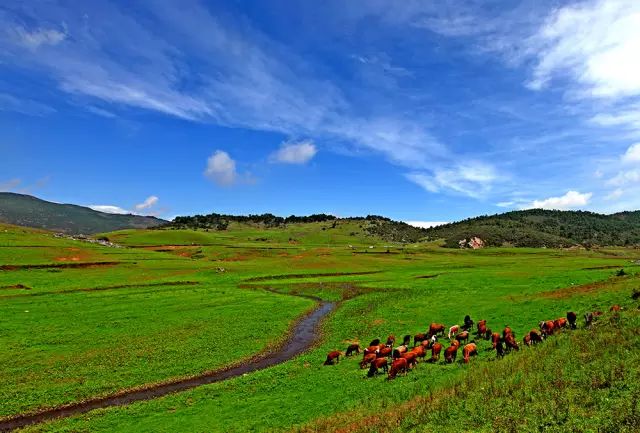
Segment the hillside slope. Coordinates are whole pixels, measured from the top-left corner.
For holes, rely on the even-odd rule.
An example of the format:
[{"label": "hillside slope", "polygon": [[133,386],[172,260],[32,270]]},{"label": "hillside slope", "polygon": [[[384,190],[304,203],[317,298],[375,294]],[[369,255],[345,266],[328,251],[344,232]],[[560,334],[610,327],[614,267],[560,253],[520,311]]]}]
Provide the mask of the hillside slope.
[{"label": "hillside slope", "polygon": [[476,236],[480,237],[489,246],[511,245],[521,247],[566,247],[579,244],[587,246],[594,245],[608,245],[627,246],[640,244],[640,211],[628,212],[606,215],[583,211],[562,211],[534,209],[522,211],[516,211],[490,216],[483,216],[427,229],[426,236],[430,239],[445,239],[446,246],[457,247],[459,240]]},{"label": "hillside slope", "polygon": [[88,234],[132,228],[147,228],[157,226],[167,222],[158,218],[145,216],[110,214],[99,212],[86,207],[68,204],[59,204],[46,201],[27,195],[4,192],[0,192],[0,222],[22,226],[37,228],[73,234]]}]

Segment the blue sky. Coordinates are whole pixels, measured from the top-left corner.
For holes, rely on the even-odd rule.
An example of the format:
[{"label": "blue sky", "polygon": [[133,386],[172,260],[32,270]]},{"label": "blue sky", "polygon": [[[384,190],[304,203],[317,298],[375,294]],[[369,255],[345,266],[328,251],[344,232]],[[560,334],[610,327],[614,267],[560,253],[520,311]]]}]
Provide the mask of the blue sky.
[{"label": "blue sky", "polygon": [[640,208],[640,2],[633,0],[585,1],[349,1],[142,1],[9,1],[0,7],[0,190],[30,193],[49,200],[87,205],[114,212],[133,212],[163,216],[211,212],[297,214],[328,212],[339,216],[381,214],[404,221],[449,221],[482,214],[535,207],[613,212]]}]

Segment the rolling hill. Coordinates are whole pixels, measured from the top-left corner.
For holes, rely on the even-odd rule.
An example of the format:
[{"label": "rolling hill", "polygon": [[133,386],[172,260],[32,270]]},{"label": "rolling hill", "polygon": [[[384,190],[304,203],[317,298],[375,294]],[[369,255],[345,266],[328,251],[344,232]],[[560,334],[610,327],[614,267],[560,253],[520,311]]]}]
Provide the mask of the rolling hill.
[{"label": "rolling hill", "polygon": [[533,210],[515,211],[489,216],[482,216],[427,229],[425,233],[428,239],[444,239],[447,247],[457,247],[459,240],[476,236],[481,238],[487,246],[548,247],[566,247],[576,245],[604,245],[627,246],[640,244],[640,211],[624,212],[608,215],[584,211],[567,211],[532,209]]},{"label": "rolling hill", "polygon": [[16,225],[57,231],[69,234],[90,234],[132,228],[150,228],[166,223],[164,220],[147,216],[111,214],[96,211],[86,207],[69,204],[61,204],[45,201],[28,195],[5,192],[0,192],[0,222]]}]

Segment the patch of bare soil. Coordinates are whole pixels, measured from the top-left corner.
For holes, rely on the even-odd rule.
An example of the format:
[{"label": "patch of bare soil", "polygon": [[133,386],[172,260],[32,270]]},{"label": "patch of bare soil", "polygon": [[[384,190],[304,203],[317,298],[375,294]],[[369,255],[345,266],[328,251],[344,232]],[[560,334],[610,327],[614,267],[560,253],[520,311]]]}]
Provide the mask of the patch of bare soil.
[{"label": "patch of bare soil", "polygon": [[17,285],[12,285],[0,286],[0,289],[10,290],[14,289],[23,290],[32,290],[31,288],[22,284],[15,284]]}]

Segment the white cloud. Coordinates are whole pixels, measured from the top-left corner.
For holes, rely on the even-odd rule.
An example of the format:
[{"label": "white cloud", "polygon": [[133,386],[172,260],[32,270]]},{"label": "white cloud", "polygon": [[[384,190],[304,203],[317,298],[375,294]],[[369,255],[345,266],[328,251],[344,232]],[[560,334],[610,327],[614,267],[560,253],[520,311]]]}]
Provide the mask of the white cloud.
[{"label": "white cloud", "polygon": [[552,13],[532,40],[537,52],[537,60],[530,83],[531,88],[539,89],[545,87],[554,78],[568,75],[582,85],[584,93],[596,97],[618,97],[640,94],[640,58],[637,54],[640,50],[640,3],[636,0],[598,0],[578,3],[560,8]]},{"label": "white cloud", "polygon": [[630,146],[622,157],[622,161],[626,163],[631,163],[640,162],[640,143],[637,143]]},{"label": "white cloud", "polygon": [[157,196],[149,196],[145,201],[139,204],[135,205],[135,209],[138,211],[141,211],[152,207],[158,203],[159,199]]},{"label": "white cloud", "polygon": [[619,188],[610,192],[605,198],[605,200],[616,200],[623,196],[624,192],[625,191]]},{"label": "white cloud", "polygon": [[450,222],[443,221],[445,222],[439,221],[405,221],[405,223],[415,227],[422,228],[428,228],[447,224]]},{"label": "white cloud", "polygon": [[18,98],[5,93],[0,93],[0,111],[9,111],[32,116],[42,116],[55,113],[55,109],[39,102],[25,98]]},{"label": "white cloud", "polygon": [[573,190],[568,192],[564,195],[559,197],[552,197],[540,200],[535,200],[529,204],[521,206],[522,209],[535,208],[550,209],[565,210],[588,205],[593,195],[592,193],[581,193]]},{"label": "white cloud", "polygon": [[13,29],[16,37],[19,43],[30,49],[36,49],[44,45],[49,45],[53,46],[57,45],[66,39],[66,34],[54,29],[47,29],[41,28],[30,31],[25,29],[24,27],[17,27]]},{"label": "white cloud", "polygon": [[235,161],[229,156],[229,154],[223,151],[217,150],[207,159],[207,166],[204,174],[206,176],[217,184],[223,186],[228,186],[234,184],[238,177]]},{"label": "white cloud", "polygon": [[22,180],[18,178],[14,178],[4,182],[0,183],[0,191],[7,192],[15,191],[15,189],[19,187],[22,183]]},{"label": "white cloud", "polygon": [[607,185],[612,186],[623,186],[629,184],[636,183],[640,182],[640,170],[629,170],[627,171],[622,171],[612,178],[606,182]]},{"label": "white cloud", "polygon": [[479,162],[470,162],[454,166],[450,168],[436,169],[431,173],[427,173],[415,172],[406,174],[405,177],[430,192],[436,193],[445,190],[451,191],[472,197],[477,197],[482,196],[490,191],[494,182],[501,178],[497,173],[493,166]]},{"label": "white cloud", "polygon": [[292,164],[303,164],[311,160],[317,154],[317,148],[311,139],[298,142],[289,142],[283,143],[277,151],[271,155],[270,160],[276,162]]},{"label": "white cloud", "polygon": [[120,207],[112,205],[89,205],[88,207],[96,211],[112,214],[130,214],[131,212],[124,209]]}]

